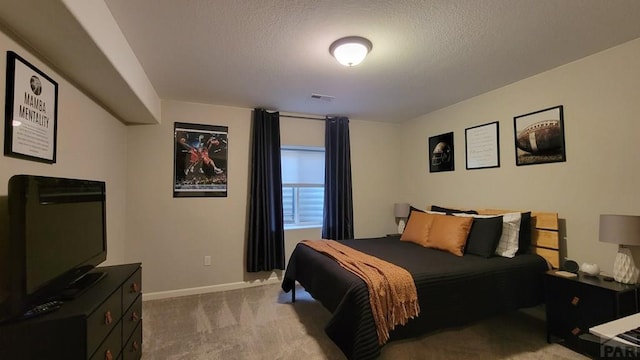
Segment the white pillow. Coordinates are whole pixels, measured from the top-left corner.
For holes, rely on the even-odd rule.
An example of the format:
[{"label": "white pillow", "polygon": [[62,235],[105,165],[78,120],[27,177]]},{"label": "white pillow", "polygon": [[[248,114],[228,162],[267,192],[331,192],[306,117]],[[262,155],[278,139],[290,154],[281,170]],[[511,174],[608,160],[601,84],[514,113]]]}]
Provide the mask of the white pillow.
[{"label": "white pillow", "polygon": [[[495,254],[504,257],[512,258],[517,254],[519,243],[519,235],[521,219],[521,213],[517,212],[511,213],[500,214],[503,218],[503,225],[502,234],[495,252]],[[455,216],[474,217],[482,218],[489,217],[493,217],[498,215],[484,215],[462,214],[457,214],[456,212]]]},{"label": "white pillow", "polygon": [[465,217],[482,218],[490,218],[498,216],[502,216],[500,214],[496,215],[483,215],[477,214],[459,213],[452,213],[452,215],[457,216]]},{"label": "white pillow", "polygon": [[497,247],[495,254],[504,257],[513,258],[518,250],[520,225],[521,221],[521,213],[517,212],[518,213],[512,213],[502,214],[503,218],[503,227],[502,234]]}]

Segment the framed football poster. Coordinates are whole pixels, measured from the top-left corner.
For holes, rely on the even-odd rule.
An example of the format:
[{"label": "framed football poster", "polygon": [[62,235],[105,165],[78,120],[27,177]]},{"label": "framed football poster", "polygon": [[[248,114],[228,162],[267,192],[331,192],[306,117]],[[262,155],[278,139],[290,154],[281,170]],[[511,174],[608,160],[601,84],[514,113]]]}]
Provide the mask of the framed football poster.
[{"label": "framed football poster", "polygon": [[553,107],[514,117],[514,130],[516,158],[516,166],[567,161],[566,160],[563,112],[563,105]]},{"label": "framed football poster", "polygon": [[429,154],[428,152],[429,166],[429,171],[432,172],[454,171],[454,163],[453,131],[451,132],[431,137],[429,137],[428,144]]}]

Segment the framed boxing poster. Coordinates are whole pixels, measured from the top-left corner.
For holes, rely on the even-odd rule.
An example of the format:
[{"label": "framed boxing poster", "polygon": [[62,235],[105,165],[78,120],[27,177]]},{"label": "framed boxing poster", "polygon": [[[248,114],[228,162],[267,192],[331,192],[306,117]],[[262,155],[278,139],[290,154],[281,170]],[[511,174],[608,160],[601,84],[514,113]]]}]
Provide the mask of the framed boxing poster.
[{"label": "framed boxing poster", "polygon": [[514,117],[514,129],[516,166],[559,162],[566,162],[563,111],[563,105],[553,107],[549,108]]},{"label": "framed boxing poster", "polygon": [[228,127],[202,124],[181,123],[177,122],[174,125],[174,164],[173,197],[227,197]]}]

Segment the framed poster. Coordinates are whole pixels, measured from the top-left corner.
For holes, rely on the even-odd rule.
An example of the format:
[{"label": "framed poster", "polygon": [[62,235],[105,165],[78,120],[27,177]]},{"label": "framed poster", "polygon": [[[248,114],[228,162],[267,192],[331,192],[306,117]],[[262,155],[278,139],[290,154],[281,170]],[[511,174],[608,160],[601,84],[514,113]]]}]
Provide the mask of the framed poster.
[{"label": "framed poster", "polygon": [[14,52],[8,50],[7,55],[6,88],[4,154],[8,156],[52,164],[56,162],[57,118],[58,84],[48,76]]},{"label": "framed poster", "polygon": [[514,117],[514,130],[516,158],[516,166],[566,161],[564,129],[563,110],[563,106],[561,105]]},{"label": "framed poster", "polygon": [[228,127],[220,126],[184,123],[175,122],[174,127],[174,164],[173,197],[227,197]]},{"label": "framed poster", "polygon": [[454,171],[454,159],[453,136],[453,132],[430,137],[428,142],[429,148],[429,171],[431,172]]},{"label": "framed poster", "polygon": [[474,169],[491,168],[500,167],[499,144],[499,124],[497,121],[465,129],[466,166],[466,170]]}]

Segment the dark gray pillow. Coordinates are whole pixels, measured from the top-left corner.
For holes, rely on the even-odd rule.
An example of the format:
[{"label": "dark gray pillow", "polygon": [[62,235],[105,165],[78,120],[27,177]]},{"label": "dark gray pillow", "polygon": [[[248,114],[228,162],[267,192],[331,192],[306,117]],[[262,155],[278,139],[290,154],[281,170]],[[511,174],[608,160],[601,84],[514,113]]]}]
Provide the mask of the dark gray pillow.
[{"label": "dark gray pillow", "polygon": [[521,214],[521,219],[518,243],[518,250],[516,254],[517,255],[521,254],[528,253],[531,243],[531,212],[525,212]]},{"label": "dark gray pillow", "polygon": [[440,212],[448,214],[448,215],[456,213],[473,214],[477,215],[478,213],[477,211],[473,210],[462,210],[447,208],[434,205],[431,206],[431,211]]},{"label": "dark gray pillow", "polygon": [[502,216],[495,216],[497,217],[481,218],[474,218],[468,237],[466,246],[465,253],[481,256],[487,258],[492,257],[494,254],[501,236],[503,227],[503,220]]},{"label": "dark gray pillow", "polygon": [[410,217],[412,212],[415,211],[419,212],[423,212],[423,213],[426,211],[413,207],[411,204],[410,207],[410,211],[408,216],[407,217],[406,223],[408,223]]}]

